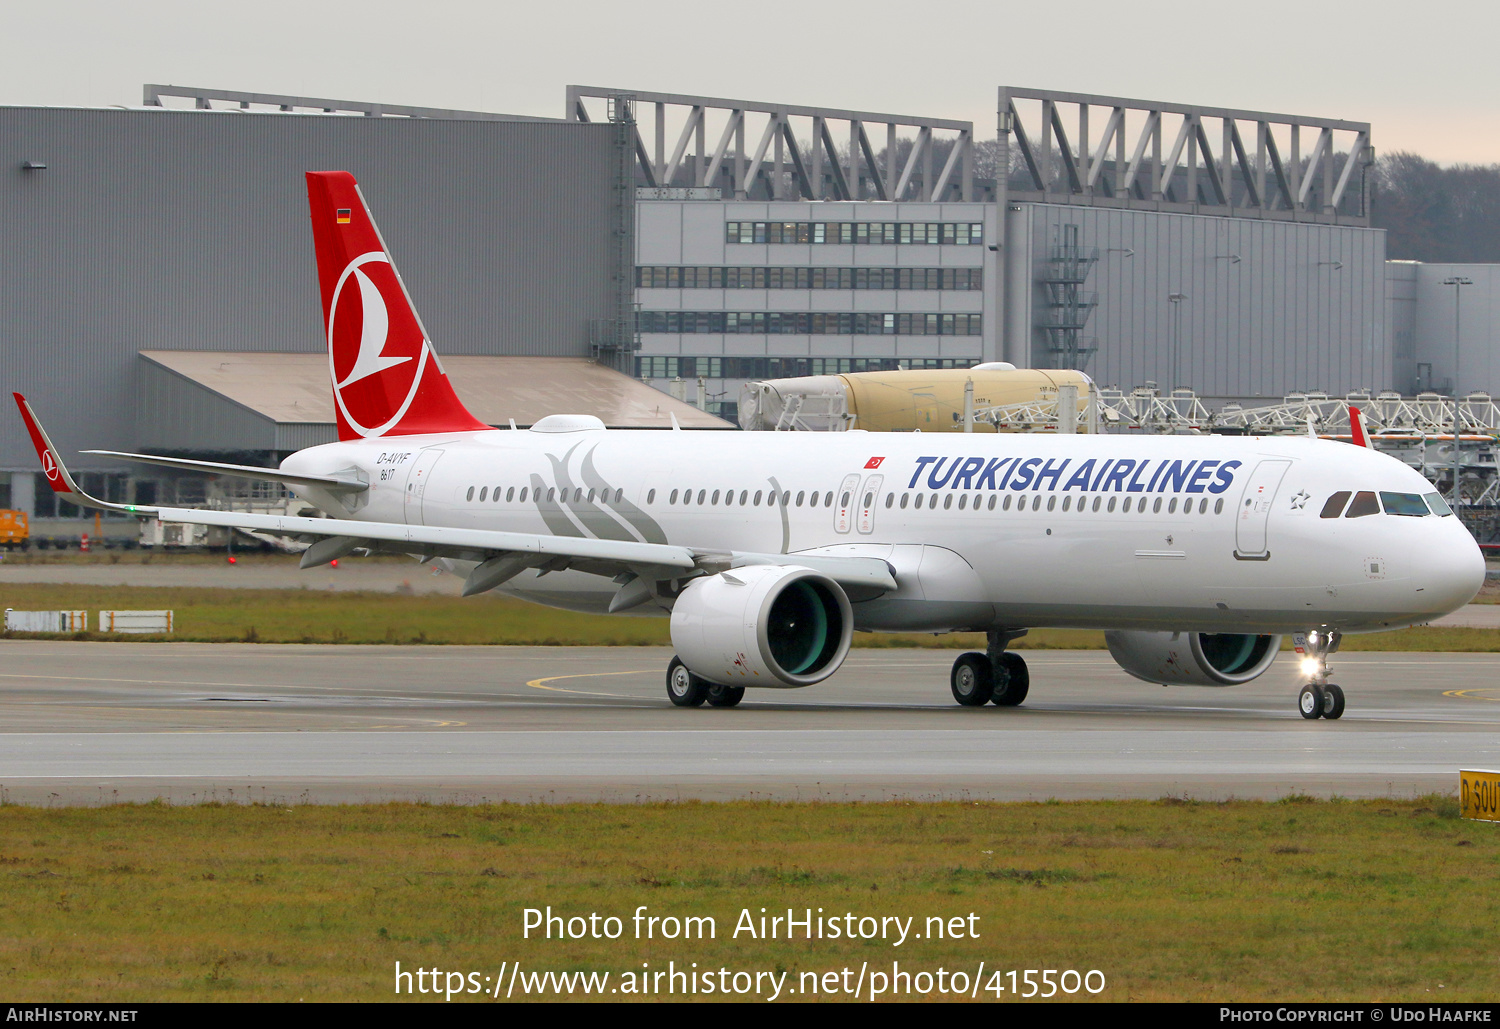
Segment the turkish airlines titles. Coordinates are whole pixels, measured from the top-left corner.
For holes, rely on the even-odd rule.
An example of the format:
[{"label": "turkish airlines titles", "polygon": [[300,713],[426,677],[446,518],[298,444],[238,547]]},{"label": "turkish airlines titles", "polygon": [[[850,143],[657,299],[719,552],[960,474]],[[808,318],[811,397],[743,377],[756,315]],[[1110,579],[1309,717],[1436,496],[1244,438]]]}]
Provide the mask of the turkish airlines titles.
[{"label": "turkish airlines titles", "polygon": [[1203,493],[1222,494],[1232,486],[1234,470],[1242,465],[1242,461],[1130,459],[1084,459],[1069,475],[1069,467],[1075,465],[1074,459],[1004,457],[1000,458],[920,456],[907,489],[917,488],[925,470],[925,487],[935,490],[1051,490],[1089,492]]}]

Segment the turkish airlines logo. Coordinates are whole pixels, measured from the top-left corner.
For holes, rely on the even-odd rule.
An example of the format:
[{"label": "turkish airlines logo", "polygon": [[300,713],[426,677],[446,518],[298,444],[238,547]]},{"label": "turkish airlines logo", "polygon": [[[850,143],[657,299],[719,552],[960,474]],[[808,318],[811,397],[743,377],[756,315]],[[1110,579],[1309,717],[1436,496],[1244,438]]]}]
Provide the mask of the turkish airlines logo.
[{"label": "turkish airlines logo", "polygon": [[404,292],[385,253],[373,250],[352,260],[338,278],[330,305],[328,336],[330,371],[336,402],[347,423],[363,437],[380,436],[400,422],[414,400],[431,350],[405,300]]},{"label": "turkish airlines logo", "polygon": [[55,484],[60,481],[60,477],[54,457],[50,450],[43,450],[42,459],[42,464],[45,475],[49,482]]}]

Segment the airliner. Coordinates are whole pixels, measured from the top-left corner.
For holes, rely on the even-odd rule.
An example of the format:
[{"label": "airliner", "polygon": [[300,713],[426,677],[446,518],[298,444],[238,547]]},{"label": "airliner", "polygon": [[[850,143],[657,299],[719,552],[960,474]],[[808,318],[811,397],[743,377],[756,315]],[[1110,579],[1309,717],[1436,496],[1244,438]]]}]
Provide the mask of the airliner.
[{"label": "airliner", "polygon": [[986,633],[987,650],[957,656],[949,679],[959,705],[1014,707],[1029,695],[1028,665],[1010,646],[1034,626],[1104,630],[1110,653],[1124,671],[1149,683],[1219,687],[1247,683],[1266,671],[1291,632],[1303,661],[1298,709],[1305,719],[1339,719],[1346,700],[1327,669],[1343,635],[1422,624],[1467,604],[1482,584],[1485,566],[1476,542],[1428,482],[1411,467],[1366,447],[1308,437],[1178,437],[1020,434],[758,433],[610,429],[590,413],[553,413],[525,429],[489,427],[463,408],[448,378],[352,174],[332,171],[306,173],[339,441],[294,453],[274,469],[108,451],[91,454],[191,471],[277,481],[327,515],[314,518],[107,503],[82,492],[24,397],[15,396],[52,488],[75,505],[167,520],[256,530],[305,542],[304,569],[357,553],[406,553],[463,575],[465,596],[492,591],[579,612],[669,616],[674,655],[665,677],[673,705],[734,707],[748,689],[815,685],[839,669],[857,632]]}]

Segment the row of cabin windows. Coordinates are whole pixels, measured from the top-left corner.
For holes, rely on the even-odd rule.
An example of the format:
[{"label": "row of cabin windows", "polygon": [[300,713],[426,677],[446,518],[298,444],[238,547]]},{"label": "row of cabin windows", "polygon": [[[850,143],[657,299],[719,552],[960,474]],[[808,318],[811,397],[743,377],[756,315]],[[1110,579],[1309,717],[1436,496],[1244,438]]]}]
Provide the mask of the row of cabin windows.
[{"label": "row of cabin windows", "polygon": [[[834,492],[804,491],[770,491],[687,489],[672,489],[667,498],[667,505],[726,506],[759,506],[832,507]],[[999,494],[986,494],[922,493],[900,493],[899,509],[935,509],[941,501],[944,510],[980,509],[1023,512],[1028,509],[1025,495]],[[1130,511],[1174,514],[1179,512],[1179,498],[1115,496],[1096,495],[1076,497],[1062,496],[1061,511]],[[604,503],[621,503],[624,489],[598,491],[575,486],[573,502],[600,500]],[[567,489],[547,488],[544,497],[540,486],[535,489],[535,502],[567,500]],[[508,487],[503,501],[526,503],[531,487]],[[1055,511],[1060,506],[1057,494],[1046,496],[1046,511]],[[1037,494],[1031,497],[1030,511],[1041,511],[1044,496]],[[1193,497],[1180,500],[1183,515],[1194,511]],[[1208,513],[1209,498],[1199,498],[1197,505],[1198,514]],[[490,487],[477,487],[477,502],[486,502]],[[886,496],[885,508],[896,507],[897,495],[893,491]],[[1225,501],[1219,497],[1213,504],[1213,514],[1222,513]],[[873,493],[865,493],[863,508],[872,507],[875,499]],[[848,491],[840,496],[840,506],[847,508],[852,498]],[[493,488],[493,502],[502,501],[502,486]],[[476,501],[476,487],[470,486],[465,500]],[[657,490],[647,492],[647,505],[654,504]]]},{"label": "row of cabin windows", "polygon": [[[532,487],[509,487],[478,487],[470,486],[465,497],[467,502],[502,502],[502,490],[505,489],[503,501],[507,503],[516,502],[525,503],[532,492]],[[620,503],[623,499],[623,488],[617,488],[613,490],[575,487],[573,491],[573,502],[581,502],[586,498],[591,503],[597,498],[604,503]],[[544,496],[542,487],[536,487],[533,501],[538,502],[558,500],[558,487],[547,487]],[[568,489],[560,490],[562,502],[567,502]]]},{"label": "row of cabin windows", "polygon": [[[1411,517],[1451,515],[1451,510],[1439,493],[1413,494],[1366,491],[1340,491],[1331,495],[1321,511],[1321,518],[1355,518],[1382,513]],[[949,493],[902,493],[899,498],[899,509],[936,509],[941,498],[943,509],[979,510],[983,504],[988,510],[1023,511],[1028,507],[1024,495],[1014,504],[1015,494],[990,494],[985,504],[985,494]],[[713,490],[672,489],[667,500],[668,505],[731,506],[770,506],[778,503],[777,491]],[[1090,506],[1088,496],[1077,497],[1062,496],[1061,511],[1100,511],[1129,513],[1136,498],[1095,495]],[[466,495],[466,502],[502,502],[512,502],[526,503],[532,487],[470,487]],[[783,491],[778,500],[784,506],[832,507],[834,493],[800,492]],[[624,489],[573,488],[573,502],[621,503]],[[1180,499],[1141,497],[1133,509],[1140,513],[1154,513],[1177,514]],[[567,500],[568,489],[548,488],[535,487],[534,502]],[[1038,493],[1031,498],[1030,510],[1039,512],[1044,498]],[[1046,498],[1046,510],[1056,511],[1059,498],[1054,493]],[[1181,501],[1182,514],[1193,512],[1193,497]],[[890,509],[898,504],[895,492],[886,495],[885,508]],[[1208,498],[1198,499],[1198,514],[1208,513]],[[1225,501],[1219,497],[1213,504],[1213,514],[1222,513]],[[863,507],[873,506],[873,494],[866,494]],[[841,498],[841,506],[847,507],[851,498],[846,492]],[[647,504],[655,503],[655,489],[648,492]]]},{"label": "row of cabin windows", "polygon": [[[1130,513],[1132,509],[1143,514],[1147,512],[1174,514],[1179,510],[1179,498],[1094,495],[1091,504],[1088,495],[1075,498],[1065,494],[1061,499],[1061,511],[1098,511]],[[957,494],[956,505],[959,511],[967,508],[1009,511],[1014,507],[1017,512],[1028,511],[1027,498],[1023,495],[1007,494],[1002,497],[991,493],[986,504],[984,494],[962,494]],[[904,493],[900,495],[899,508],[906,509],[910,500],[913,509],[936,508],[940,499],[945,510],[955,507],[955,493],[910,494]],[[1059,498],[1055,493],[1046,496],[1046,510],[1050,512],[1059,509]],[[1029,510],[1038,511],[1042,509],[1043,495],[1035,494],[1031,499]],[[1181,513],[1188,514],[1194,511],[1193,498],[1185,498],[1181,500]],[[1197,504],[1197,513],[1204,514],[1209,510],[1209,498],[1200,498]],[[1213,514],[1221,514],[1224,508],[1223,498],[1217,498],[1213,506]],[[896,500],[896,494],[887,494],[885,508],[892,508]],[[867,494],[865,507],[870,505],[870,498]]]},{"label": "row of cabin windows", "polygon": [[[737,497],[738,506],[770,506],[779,503],[783,506],[809,507],[832,506],[833,494],[830,490],[826,493],[798,491],[793,502],[791,491],[783,491],[778,495],[777,491],[757,491],[739,490]],[[694,505],[709,506],[720,505],[731,506],[736,505],[736,493],[733,489],[728,491],[699,489],[694,493],[693,489],[672,489],[667,498],[668,505]],[[647,503],[654,503],[655,489],[648,493]]]},{"label": "row of cabin windows", "polygon": [[1377,495],[1375,491],[1339,491],[1331,495],[1321,511],[1321,517],[1327,519],[1338,518],[1341,514],[1346,518],[1356,518],[1380,514],[1383,507],[1385,514],[1410,517],[1421,517],[1431,515],[1444,516],[1453,513],[1439,493],[1415,494],[1382,491]]}]

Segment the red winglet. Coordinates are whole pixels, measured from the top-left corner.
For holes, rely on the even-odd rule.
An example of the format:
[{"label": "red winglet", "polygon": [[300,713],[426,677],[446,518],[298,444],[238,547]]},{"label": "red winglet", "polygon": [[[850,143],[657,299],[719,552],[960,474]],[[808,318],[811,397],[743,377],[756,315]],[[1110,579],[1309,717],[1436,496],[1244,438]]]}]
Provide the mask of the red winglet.
[{"label": "red winglet", "polygon": [[50,485],[56,493],[71,496],[80,496],[81,492],[72,480],[57,451],[32,411],[28,401],[19,392],[13,392],[22,417],[42,465],[43,471]]},{"label": "red winglet", "polygon": [[325,320],[325,331],[340,440],[388,436],[490,429],[467,411],[453,390],[352,175],[342,171],[306,172],[311,219]]},{"label": "red winglet", "polygon": [[80,506],[98,510],[104,510],[144,516],[154,515],[156,509],[111,503],[92,497],[79,488],[64,464],[60,454],[37,418],[29,403],[22,394],[14,391],[13,396],[42,465],[44,474],[55,493]]},{"label": "red winglet", "polygon": [[1350,404],[1348,408],[1353,441],[1355,445],[1369,448],[1370,444],[1364,428],[1361,411],[1356,407]]}]

